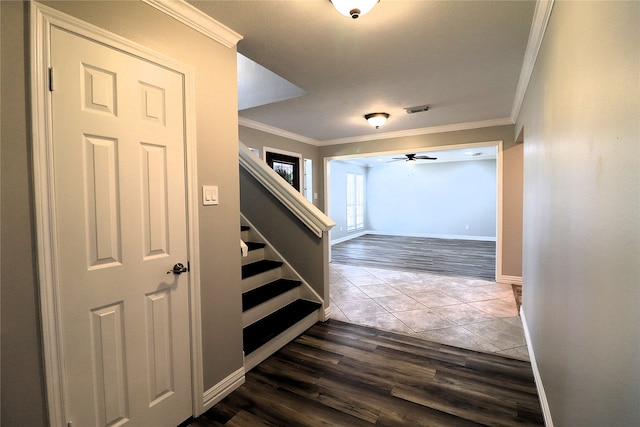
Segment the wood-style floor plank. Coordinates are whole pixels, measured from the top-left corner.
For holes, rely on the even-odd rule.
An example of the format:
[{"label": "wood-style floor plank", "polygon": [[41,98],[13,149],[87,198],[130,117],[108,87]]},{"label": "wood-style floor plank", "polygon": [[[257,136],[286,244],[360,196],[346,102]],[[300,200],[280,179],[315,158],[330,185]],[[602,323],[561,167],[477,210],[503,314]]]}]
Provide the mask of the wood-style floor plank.
[{"label": "wood-style floor plank", "polygon": [[543,426],[543,419],[530,364],[526,362],[452,347],[408,336],[330,320],[316,325],[249,372],[243,385],[192,423],[189,427],[222,426],[481,426]]},{"label": "wood-style floor plank", "polygon": [[369,234],[333,245],[331,249],[331,259],[333,263],[399,270],[420,271],[438,274],[471,277],[487,280],[495,280],[496,260],[496,241],[488,241],[446,239],[376,235]]}]

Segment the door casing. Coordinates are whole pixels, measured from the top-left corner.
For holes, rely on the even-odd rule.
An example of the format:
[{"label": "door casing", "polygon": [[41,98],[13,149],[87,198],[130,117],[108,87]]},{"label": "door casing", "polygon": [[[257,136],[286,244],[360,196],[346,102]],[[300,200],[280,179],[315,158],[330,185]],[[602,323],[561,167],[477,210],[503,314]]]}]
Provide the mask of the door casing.
[{"label": "door casing", "polygon": [[52,115],[49,91],[50,44],[49,33],[52,26],[66,29],[171,69],[183,75],[185,84],[185,120],[187,225],[187,241],[189,257],[192,261],[189,276],[189,300],[192,400],[192,412],[195,417],[203,412],[203,380],[201,324],[198,225],[197,156],[196,158],[194,72],[189,66],[95,26],[40,4],[31,2],[31,53],[32,148],[33,176],[40,305],[41,315],[47,406],[50,426],[67,426],[67,408],[60,331],[61,320],[59,306],[57,263],[57,239],[55,225],[55,200],[53,192]]}]

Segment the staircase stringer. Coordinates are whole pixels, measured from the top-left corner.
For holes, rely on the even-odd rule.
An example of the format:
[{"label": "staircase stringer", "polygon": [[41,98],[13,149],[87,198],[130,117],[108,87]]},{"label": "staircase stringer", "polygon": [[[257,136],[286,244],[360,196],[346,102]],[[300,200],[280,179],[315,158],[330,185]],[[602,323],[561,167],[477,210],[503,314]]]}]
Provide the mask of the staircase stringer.
[{"label": "staircase stringer", "polygon": [[[266,254],[273,259],[284,262],[281,268],[283,278],[298,280],[302,282],[301,285],[300,294],[301,298],[307,299],[319,303],[323,305],[321,312],[325,312],[327,303],[311,286],[291,265],[269,242],[249,220],[241,213],[241,223],[250,227],[249,233],[257,240],[266,244],[265,253]],[[321,317],[320,321],[324,321],[325,319]]]}]

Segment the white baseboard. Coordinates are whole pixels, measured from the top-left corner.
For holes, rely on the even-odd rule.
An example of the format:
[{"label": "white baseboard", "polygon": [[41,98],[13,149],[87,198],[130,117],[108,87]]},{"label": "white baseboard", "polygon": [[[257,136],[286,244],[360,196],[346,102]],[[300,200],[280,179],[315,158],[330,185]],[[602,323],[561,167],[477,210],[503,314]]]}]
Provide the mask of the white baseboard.
[{"label": "white baseboard", "polygon": [[332,245],[340,243],[368,234],[372,233],[369,231],[363,230],[365,231],[361,231],[344,236],[331,241],[329,245]]},{"label": "white baseboard", "polygon": [[412,233],[390,232],[385,232],[368,230],[357,232],[331,241],[331,245],[340,243],[359,237],[369,234],[378,235],[408,237],[438,238],[443,239],[464,240],[487,241],[497,241],[497,237],[485,236],[459,235],[431,234],[429,233]]},{"label": "white baseboard", "polygon": [[245,370],[243,366],[231,374],[220,382],[204,392],[203,397],[203,412],[208,410],[239,387],[245,382]]},{"label": "white baseboard", "polygon": [[496,281],[499,283],[522,285],[522,278],[523,277],[519,276],[499,275]]},{"label": "white baseboard", "polygon": [[536,358],[535,358],[533,346],[531,340],[527,322],[522,306],[520,309],[520,315],[523,327],[527,347],[537,389],[545,424],[546,427],[553,427],[553,423],[550,410],[546,396],[540,373],[538,369]]},{"label": "white baseboard", "polygon": [[331,306],[325,305],[324,309],[324,313],[323,318],[320,319],[320,321],[324,322],[330,319],[331,318],[332,310]]}]

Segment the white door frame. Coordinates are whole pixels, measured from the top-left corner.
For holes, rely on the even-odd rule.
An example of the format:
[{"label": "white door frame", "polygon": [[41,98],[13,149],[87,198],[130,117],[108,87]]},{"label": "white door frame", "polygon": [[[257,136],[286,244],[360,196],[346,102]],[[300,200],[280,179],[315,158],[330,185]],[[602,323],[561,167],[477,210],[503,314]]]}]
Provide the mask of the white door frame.
[{"label": "white door frame", "polygon": [[[452,149],[478,148],[485,147],[496,147],[496,249],[495,278],[496,282],[503,283],[510,283],[502,273],[503,235],[503,158],[503,141],[500,140],[482,142],[457,144],[418,148],[410,148],[412,152],[419,152],[440,151]],[[400,154],[407,152],[407,148],[381,152],[364,153],[326,157],[323,159],[324,163],[324,187],[325,195],[324,204],[325,212],[329,213],[330,201],[330,171],[329,162],[333,160],[341,160],[353,158],[372,157],[377,155]]]},{"label": "white door frame", "polygon": [[192,401],[193,416],[199,416],[203,411],[203,373],[200,298],[200,289],[198,223],[197,159],[196,155],[194,71],[190,67],[119,36],[40,4],[31,1],[30,31],[31,39],[31,77],[33,173],[35,208],[39,292],[42,328],[46,391],[49,425],[57,427],[67,427],[68,410],[64,376],[64,360],[62,352],[60,331],[61,321],[57,264],[58,260],[54,193],[53,188],[52,114],[49,87],[50,47],[50,28],[54,26],[65,29],[174,70],[184,76],[185,113],[186,197],[188,258],[192,261],[189,276],[189,299]]}]

